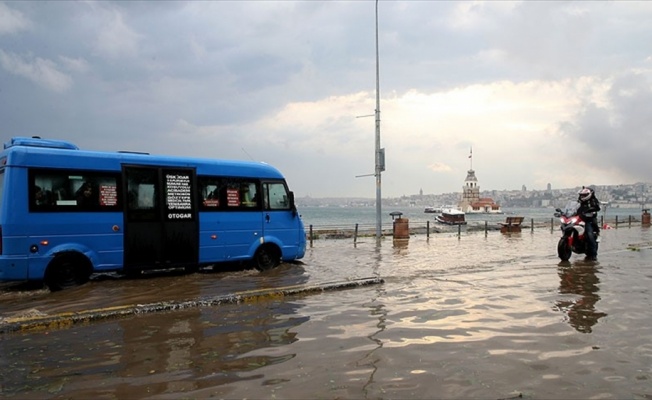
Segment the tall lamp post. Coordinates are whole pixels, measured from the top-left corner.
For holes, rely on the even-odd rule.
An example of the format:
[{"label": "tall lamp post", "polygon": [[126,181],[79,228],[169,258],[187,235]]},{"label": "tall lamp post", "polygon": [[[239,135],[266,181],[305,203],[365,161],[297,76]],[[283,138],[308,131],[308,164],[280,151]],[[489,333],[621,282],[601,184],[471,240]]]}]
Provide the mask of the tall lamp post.
[{"label": "tall lamp post", "polygon": [[375,31],[376,53],[376,98],[375,121],[375,167],[376,189],[376,239],[380,238],[382,234],[381,211],[382,213],[381,194],[381,172],[385,170],[384,159],[384,149],[380,149],[380,106],[379,83],[379,56],[378,33],[378,0],[376,0],[375,11]]}]

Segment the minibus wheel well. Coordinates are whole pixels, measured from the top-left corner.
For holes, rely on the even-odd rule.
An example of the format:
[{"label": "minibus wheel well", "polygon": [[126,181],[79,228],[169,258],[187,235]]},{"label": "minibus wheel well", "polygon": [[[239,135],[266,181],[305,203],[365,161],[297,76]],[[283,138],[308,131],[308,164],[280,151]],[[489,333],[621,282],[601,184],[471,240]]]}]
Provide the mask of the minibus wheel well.
[{"label": "minibus wheel well", "polygon": [[278,266],[281,262],[281,252],[280,248],[276,245],[272,243],[265,243],[258,248],[255,253],[252,261],[254,268],[260,271],[264,271],[272,269]]},{"label": "minibus wheel well", "polygon": [[78,252],[71,251],[63,252],[57,254],[48,265],[44,277],[45,285],[52,291],[57,291],[76,286],[82,285],[88,281],[92,272],[92,265],[89,259],[84,255]]}]

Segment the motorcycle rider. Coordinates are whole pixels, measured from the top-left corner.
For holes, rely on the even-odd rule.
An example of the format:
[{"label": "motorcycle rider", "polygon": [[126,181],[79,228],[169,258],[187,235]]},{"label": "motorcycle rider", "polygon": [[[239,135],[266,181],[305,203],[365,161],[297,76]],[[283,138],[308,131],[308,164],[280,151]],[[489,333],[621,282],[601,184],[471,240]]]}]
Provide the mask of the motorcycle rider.
[{"label": "motorcycle rider", "polygon": [[593,189],[589,187],[583,187],[578,193],[578,201],[580,205],[577,212],[585,222],[585,236],[587,239],[587,244],[586,259],[595,261],[597,258],[597,243],[596,238],[599,234],[599,226],[597,222],[597,214],[600,209],[600,202],[596,197]]}]

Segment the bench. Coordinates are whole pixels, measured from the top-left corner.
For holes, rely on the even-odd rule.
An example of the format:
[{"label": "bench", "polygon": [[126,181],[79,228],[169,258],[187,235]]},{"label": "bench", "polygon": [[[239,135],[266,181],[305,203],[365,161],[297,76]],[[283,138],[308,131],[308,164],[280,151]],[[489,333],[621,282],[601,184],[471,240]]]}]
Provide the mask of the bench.
[{"label": "bench", "polygon": [[510,232],[520,232],[521,230],[521,225],[524,219],[524,217],[506,217],[506,219],[504,223],[498,223],[502,226],[501,227],[500,231],[503,233]]}]

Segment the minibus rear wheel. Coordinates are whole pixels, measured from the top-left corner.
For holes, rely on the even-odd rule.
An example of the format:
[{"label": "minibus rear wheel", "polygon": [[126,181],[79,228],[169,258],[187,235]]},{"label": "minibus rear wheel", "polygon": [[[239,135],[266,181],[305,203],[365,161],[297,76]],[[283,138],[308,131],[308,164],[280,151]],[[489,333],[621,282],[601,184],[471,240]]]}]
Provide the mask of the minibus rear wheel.
[{"label": "minibus rear wheel", "polygon": [[91,273],[91,267],[90,263],[86,257],[80,254],[79,253],[62,253],[54,257],[47,268],[44,281],[46,285],[52,291],[57,291],[81,285],[85,283],[89,280]]},{"label": "minibus rear wheel", "polygon": [[259,247],[254,256],[253,260],[253,265],[256,269],[260,271],[264,271],[272,269],[278,266],[281,262],[281,257],[280,250],[274,245],[269,244]]}]

